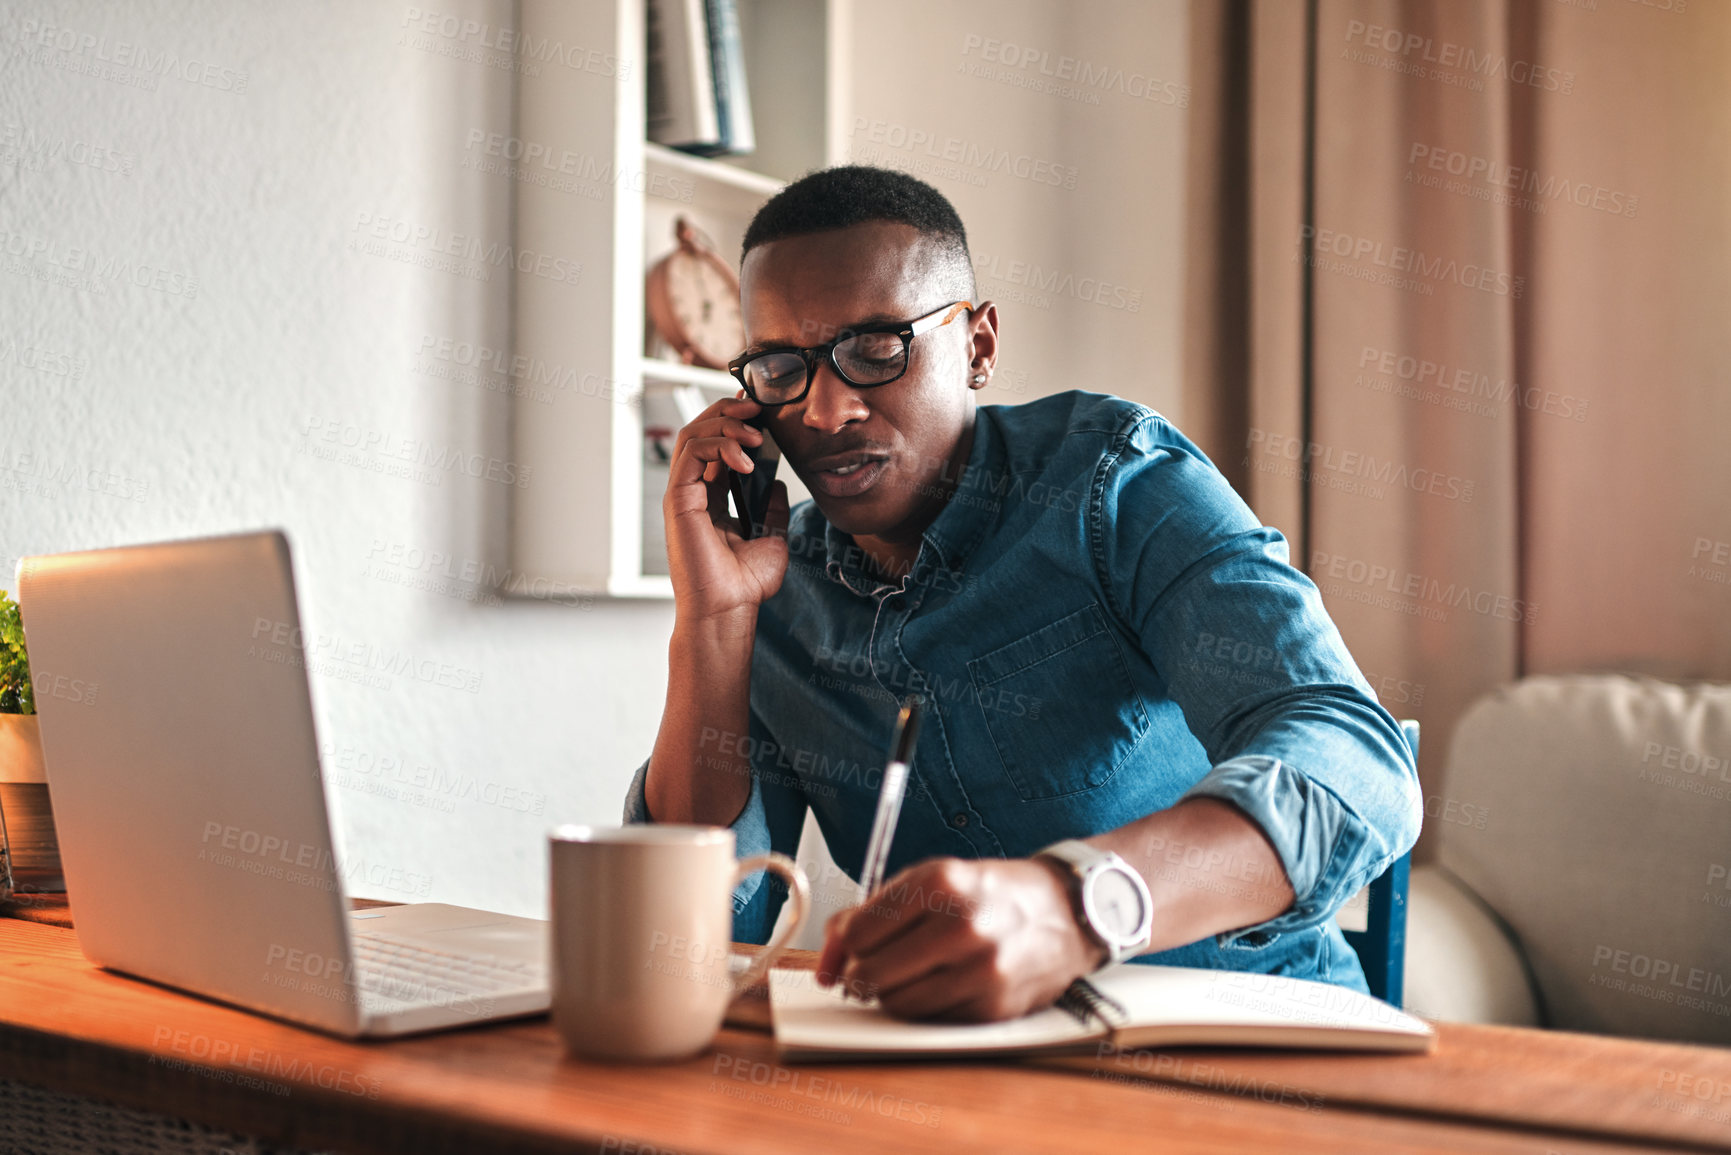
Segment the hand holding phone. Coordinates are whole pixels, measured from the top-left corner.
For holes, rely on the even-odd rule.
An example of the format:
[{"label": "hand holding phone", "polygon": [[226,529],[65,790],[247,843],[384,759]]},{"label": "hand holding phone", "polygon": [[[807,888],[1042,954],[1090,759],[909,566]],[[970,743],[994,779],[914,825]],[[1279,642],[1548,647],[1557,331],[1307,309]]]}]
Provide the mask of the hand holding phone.
[{"label": "hand holding phone", "polygon": [[746,447],[747,456],[753,461],[754,469],[749,475],[730,470],[730,488],[735,509],[742,522],[741,535],[747,540],[761,536],[765,528],[772,487],[781,457],[779,448],[764,424],[761,414],[746,419],[744,423],[763,432],[763,440],[757,448]]},{"label": "hand holding phone", "polygon": [[787,518],[785,484],[771,480],[779,451],[764,444],[769,434],[758,423],[762,410],[745,396],[719,400],[681,427],[676,437],[663,504],[670,575],[681,616],[688,621],[718,620],[758,606],[778,590],[788,567],[788,548],[781,532]]}]

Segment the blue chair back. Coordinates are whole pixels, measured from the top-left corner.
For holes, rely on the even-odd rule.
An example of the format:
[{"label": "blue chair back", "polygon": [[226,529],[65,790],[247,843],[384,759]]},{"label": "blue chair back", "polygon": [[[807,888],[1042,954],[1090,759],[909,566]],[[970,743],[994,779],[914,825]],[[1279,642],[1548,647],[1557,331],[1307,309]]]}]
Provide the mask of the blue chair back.
[{"label": "blue chair back", "polygon": [[[1343,931],[1344,935],[1359,957],[1371,994],[1397,1008],[1402,1007],[1404,995],[1404,966],[1411,851],[1394,862],[1369,885],[1369,905],[1366,929],[1362,931]],[[1415,720],[1400,720],[1400,726],[1416,762],[1419,746],[1419,723]]]}]

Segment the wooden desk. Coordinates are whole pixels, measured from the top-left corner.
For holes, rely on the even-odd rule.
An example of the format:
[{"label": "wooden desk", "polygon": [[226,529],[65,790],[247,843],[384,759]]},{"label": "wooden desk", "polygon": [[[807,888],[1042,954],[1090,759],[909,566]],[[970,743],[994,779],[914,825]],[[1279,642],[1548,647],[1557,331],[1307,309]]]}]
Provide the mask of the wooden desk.
[{"label": "wooden desk", "polygon": [[1071,1151],[1586,1152],[1731,1149],[1731,1097],[1695,1099],[1699,1087],[1731,1087],[1731,1051],[1509,1029],[1444,1025],[1435,1055],[1391,1058],[1190,1051],[1135,1057],[1107,1071],[1067,1062],[787,1066],[777,1063],[769,1036],[729,1026],[708,1053],[684,1063],[643,1067],[584,1063],[567,1058],[544,1017],[391,1042],[349,1043],[90,967],[53,904],[37,903],[30,921],[0,917],[0,1078],[186,1119],[276,1143],[356,1152],[601,1151],[632,1153],[720,1151],[855,1152]]}]

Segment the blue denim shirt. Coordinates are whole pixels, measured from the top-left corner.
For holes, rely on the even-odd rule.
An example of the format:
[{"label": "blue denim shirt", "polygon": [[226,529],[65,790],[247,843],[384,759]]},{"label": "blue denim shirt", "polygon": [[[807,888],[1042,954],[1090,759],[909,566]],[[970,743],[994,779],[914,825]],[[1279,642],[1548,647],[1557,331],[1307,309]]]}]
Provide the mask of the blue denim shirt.
[{"label": "blue denim shirt", "polygon": [[[898,698],[919,691],[928,703],[888,870],[934,856],[1025,857],[1056,841],[1107,832],[1193,796],[1224,798],[1257,822],[1273,843],[1297,897],[1291,908],[1267,922],[1152,955],[1141,962],[1289,974],[1365,989],[1362,970],[1331,915],[1415,842],[1423,813],[1412,756],[1393,718],[1378,704],[1308,579],[1289,565],[1285,538],[1260,523],[1207,458],[1158,413],[1121,399],[1076,390],[1017,406],[980,406],[968,463],[947,505],[926,531],[911,573],[893,585],[869,576],[862,550],[807,501],[791,511],[789,572],[780,591],[760,607],[752,666],[749,735],[703,734],[703,745],[748,756],[755,772],[748,804],[735,822],[738,855],[795,851],[809,805],[838,864],[857,880]],[[736,939],[765,941],[786,891],[758,873],[735,891]],[[626,821],[648,821],[643,764],[627,795]],[[1225,863],[1214,872],[1221,886],[1261,886]],[[1159,854],[1174,870],[1188,848],[1166,847]]]}]

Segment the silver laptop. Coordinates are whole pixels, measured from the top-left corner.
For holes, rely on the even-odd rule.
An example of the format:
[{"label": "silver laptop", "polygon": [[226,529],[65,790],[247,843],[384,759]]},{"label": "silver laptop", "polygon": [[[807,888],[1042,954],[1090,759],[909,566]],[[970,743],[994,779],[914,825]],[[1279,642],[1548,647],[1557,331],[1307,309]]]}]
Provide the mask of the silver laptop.
[{"label": "silver laptop", "polygon": [[548,1007],[546,922],[435,903],[350,910],[327,816],[288,542],[279,531],[22,559],[18,590],[37,697],[46,768],[72,914],[83,952],[95,964],[348,1037],[400,1035],[540,1012]]}]

